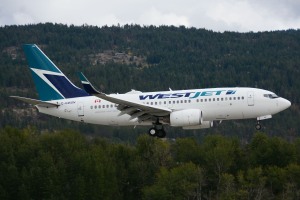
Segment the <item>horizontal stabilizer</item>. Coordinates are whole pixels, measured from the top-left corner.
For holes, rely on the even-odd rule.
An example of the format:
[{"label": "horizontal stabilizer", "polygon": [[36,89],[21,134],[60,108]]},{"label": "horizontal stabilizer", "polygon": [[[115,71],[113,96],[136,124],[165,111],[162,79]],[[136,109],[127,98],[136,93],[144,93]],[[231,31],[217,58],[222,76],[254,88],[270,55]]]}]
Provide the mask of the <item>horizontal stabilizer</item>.
[{"label": "horizontal stabilizer", "polygon": [[25,97],[13,96],[9,96],[11,97],[22,101],[30,104],[39,106],[44,107],[58,107],[59,105],[59,104],[47,102],[39,100],[27,98]]}]

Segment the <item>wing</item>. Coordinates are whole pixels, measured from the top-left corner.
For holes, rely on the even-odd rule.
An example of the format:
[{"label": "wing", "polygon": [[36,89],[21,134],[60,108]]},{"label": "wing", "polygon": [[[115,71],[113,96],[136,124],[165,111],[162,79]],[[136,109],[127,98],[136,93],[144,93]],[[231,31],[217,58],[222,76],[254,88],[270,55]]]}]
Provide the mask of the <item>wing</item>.
[{"label": "wing", "polygon": [[118,104],[117,108],[121,111],[120,115],[127,114],[131,115],[131,119],[135,119],[136,118],[140,121],[144,121],[153,117],[156,117],[169,115],[172,110],[167,108],[149,105],[143,104],[139,102],[132,101],[124,99],[118,97],[118,95],[108,95],[97,90],[95,88],[81,72],[79,75],[80,76],[81,82],[86,92],[87,92],[92,95],[96,96],[100,98],[113,103]]}]

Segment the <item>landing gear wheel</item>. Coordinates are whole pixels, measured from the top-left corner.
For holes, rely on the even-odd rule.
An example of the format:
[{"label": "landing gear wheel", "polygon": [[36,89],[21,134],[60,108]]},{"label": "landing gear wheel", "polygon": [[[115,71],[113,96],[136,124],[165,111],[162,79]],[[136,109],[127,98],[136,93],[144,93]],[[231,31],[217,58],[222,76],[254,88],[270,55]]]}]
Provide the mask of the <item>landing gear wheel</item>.
[{"label": "landing gear wheel", "polygon": [[166,136],[166,132],[164,130],[163,125],[159,122],[159,118],[156,118],[156,122],[154,124],[153,122],[153,127],[149,129],[148,134],[153,137],[164,138]]},{"label": "landing gear wheel", "polygon": [[160,138],[164,138],[166,136],[166,132],[162,129],[159,129],[157,132],[156,136]]},{"label": "landing gear wheel", "polygon": [[153,137],[157,136],[157,134],[158,130],[155,128],[153,127],[149,129],[148,134]]},{"label": "landing gear wheel", "polygon": [[256,129],[257,130],[261,130],[261,126],[259,122],[258,122],[255,127]]},{"label": "landing gear wheel", "polygon": [[166,135],[166,131],[165,133],[164,129],[158,129],[154,127],[153,127],[149,129],[148,134],[153,137],[164,138]]}]

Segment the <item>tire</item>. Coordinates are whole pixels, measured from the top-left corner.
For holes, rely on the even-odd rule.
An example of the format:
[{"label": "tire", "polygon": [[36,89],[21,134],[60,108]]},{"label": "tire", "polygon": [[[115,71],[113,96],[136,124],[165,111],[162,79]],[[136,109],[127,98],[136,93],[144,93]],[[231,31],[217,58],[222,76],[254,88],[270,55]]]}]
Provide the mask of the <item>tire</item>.
[{"label": "tire", "polygon": [[162,129],[160,129],[159,131],[158,129],[156,136],[160,138],[164,138],[166,136],[166,132]]},{"label": "tire", "polygon": [[157,134],[158,130],[155,128],[153,127],[149,129],[148,134],[153,137],[157,136]]},{"label": "tire", "polygon": [[255,130],[261,130],[261,125],[260,124],[256,124],[255,128],[257,129]]}]

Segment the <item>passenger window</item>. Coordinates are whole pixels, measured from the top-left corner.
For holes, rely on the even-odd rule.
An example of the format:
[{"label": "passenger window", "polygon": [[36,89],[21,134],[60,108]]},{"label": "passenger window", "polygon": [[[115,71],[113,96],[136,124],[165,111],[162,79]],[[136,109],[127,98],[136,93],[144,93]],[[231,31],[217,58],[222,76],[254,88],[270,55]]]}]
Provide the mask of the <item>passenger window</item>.
[{"label": "passenger window", "polygon": [[99,105],[98,108],[101,109],[101,105]]},{"label": "passenger window", "polygon": [[191,100],[188,100],[189,103],[191,103]]},{"label": "passenger window", "polygon": [[94,106],[95,109],[97,109],[97,106]]},{"label": "passenger window", "polygon": [[102,108],[105,108],[105,105],[103,105]]},{"label": "passenger window", "polygon": [[109,105],[106,105],[106,108],[109,108]]},{"label": "passenger window", "polygon": [[93,106],[90,106],[91,109],[93,109]]}]

